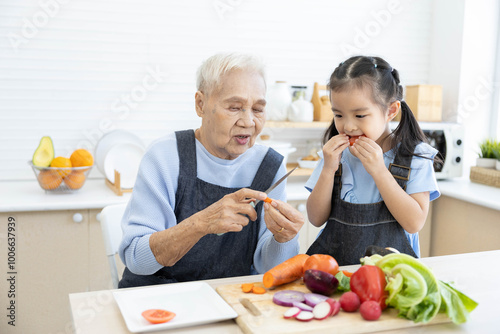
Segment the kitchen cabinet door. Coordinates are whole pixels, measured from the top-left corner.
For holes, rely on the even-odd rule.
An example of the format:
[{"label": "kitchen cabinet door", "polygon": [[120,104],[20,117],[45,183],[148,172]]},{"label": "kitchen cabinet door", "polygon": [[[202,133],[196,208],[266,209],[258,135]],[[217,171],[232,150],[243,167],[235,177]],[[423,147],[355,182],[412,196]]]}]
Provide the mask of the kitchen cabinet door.
[{"label": "kitchen cabinet door", "polygon": [[[18,213],[1,213],[0,218],[2,229],[0,264],[5,275],[7,271],[7,253],[6,238],[2,238],[7,231],[7,223],[10,217],[15,219],[15,266],[8,269],[15,278],[13,285],[4,278],[0,279],[1,303],[3,311],[14,301],[15,305],[15,327],[8,324],[5,316],[1,319],[0,328],[0,333],[72,333],[73,326],[70,311],[68,293],[87,291],[89,266],[88,210],[78,211],[67,211],[28,212]],[[5,291],[15,289],[15,297],[9,298]]]}]

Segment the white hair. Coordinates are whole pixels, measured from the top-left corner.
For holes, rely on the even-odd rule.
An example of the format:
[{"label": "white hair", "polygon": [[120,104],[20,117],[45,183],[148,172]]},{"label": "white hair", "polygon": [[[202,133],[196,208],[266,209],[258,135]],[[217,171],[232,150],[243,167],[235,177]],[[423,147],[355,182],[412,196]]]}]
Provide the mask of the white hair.
[{"label": "white hair", "polygon": [[202,92],[207,95],[220,88],[220,78],[225,74],[235,69],[251,71],[259,73],[265,81],[265,70],[263,62],[257,56],[249,54],[235,53],[219,53],[210,57],[202,63],[197,72],[197,90]]}]

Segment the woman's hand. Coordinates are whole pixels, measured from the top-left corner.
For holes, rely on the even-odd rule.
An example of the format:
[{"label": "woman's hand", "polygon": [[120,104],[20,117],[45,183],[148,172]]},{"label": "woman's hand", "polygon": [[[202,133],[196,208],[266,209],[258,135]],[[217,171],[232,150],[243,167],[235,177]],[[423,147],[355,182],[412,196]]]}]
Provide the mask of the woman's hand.
[{"label": "woman's hand", "polygon": [[372,177],[383,170],[387,170],[386,166],[384,161],[382,148],[374,141],[368,137],[362,136],[357,139],[353,146],[350,147],[351,153],[360,160],[367,171]]},{"label": "woman's hand", "polygon": [[253,190],[247,188],[243,188],[235,192],[224,196],[223,198],[209,206],[205,209],[195,214],[199,217],[199,222],[204,225],[205,234],[215,234],[229,232],[240,232],[249,222],[257,219],[257,214],[254,208],[250,203],[254,200],[265,200],[266,194],[262,192]]},{"label": "woman's hand", "polygon": [[264,220],[268,229],[272,232],[276,241],[283,243],[288,241],[294,238],[304,224],[304,217],[300,212],[287,203],[273,199],[271,203],[264,203]]},{"label": "woman's hand", "polygon": [[339,134],[329,139],[327,143],[323,147],[324,165],[322,169],[332,171],[334,174],[337,170],[340,162],[342,152],[349,146],[349,137],[344,134]]}]

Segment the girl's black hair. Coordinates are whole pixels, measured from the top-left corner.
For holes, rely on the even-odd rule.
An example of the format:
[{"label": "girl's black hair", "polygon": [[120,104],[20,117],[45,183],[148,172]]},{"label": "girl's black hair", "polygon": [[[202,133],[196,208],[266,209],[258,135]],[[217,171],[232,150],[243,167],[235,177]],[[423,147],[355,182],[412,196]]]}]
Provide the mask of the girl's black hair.
[{"label": "girl's black hair", "polygon": [[[353,88],[359,88],[370,87],[372,92],[372,98],[384,111],[392,103],[398,100],[401,101],[401,118],[399,124],[391,134],[383,140],[390,139],[390,148],[394,148],[400,142],[404,154],[414,155],[412,148],[422,142],[427,142],[427,139],[407,103],[403,99],[403,88],[401,84],[398,71],[390,66],[385,60],[379,57],[354,56],[341,63],[334,71],[331,76],[328,85],[328,89],[335,92]],[[323,139],[323,144],[338,133],[333,120],[325,133]]]}]

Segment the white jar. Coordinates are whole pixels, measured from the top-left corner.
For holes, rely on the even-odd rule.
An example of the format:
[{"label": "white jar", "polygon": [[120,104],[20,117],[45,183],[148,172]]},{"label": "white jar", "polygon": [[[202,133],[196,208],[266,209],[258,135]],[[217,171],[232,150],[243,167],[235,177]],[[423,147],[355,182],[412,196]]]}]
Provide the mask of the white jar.
[{"label": "white jar", "polygon": [[293,122],[313,122],[313,112],[314,108],[312,103],[306,100],[301,96],[295,101],[291,105],[288,112],[288,119]]},{"label": "white jar", "polygon": [[276,81],[275,85],[270,88],[267,97],[267,103],[266,107],[267,115],[267,120],[272,121],[286,121],[288,116],[288,110],[291,103],[291,95],[287,83],[284,81]]}]

